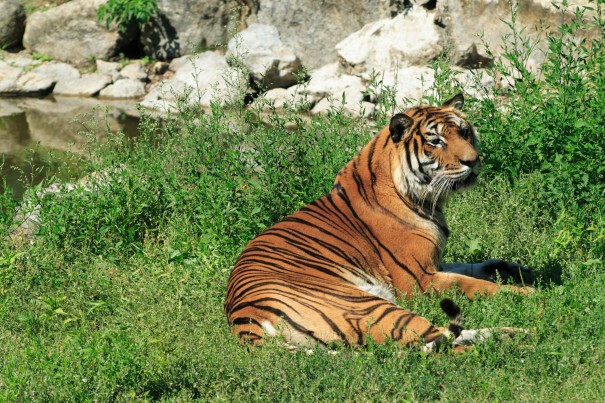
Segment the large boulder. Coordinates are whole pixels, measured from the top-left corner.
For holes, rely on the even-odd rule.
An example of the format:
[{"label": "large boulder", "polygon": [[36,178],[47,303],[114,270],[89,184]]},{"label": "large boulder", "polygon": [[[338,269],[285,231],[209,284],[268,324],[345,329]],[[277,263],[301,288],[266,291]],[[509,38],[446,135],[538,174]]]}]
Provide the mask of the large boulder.
[{"label": "large boulder", "polygon": [[336,62],[326,65],[312,72],[311,77],[306,89],[309,99],[319,99],[311,111],[313,115],[326,113],[336,110],[342,110],[355,116],[369,117],[374,111],[374,105],[365,101],[365,94],[368,87],[360,77],[347,74],[341,71],[341,66]]},{"label": "large boulder", "polygon": [[247,29],[241,32],[229,41],[228,47],[227,58],[234,57],[240,59],[249,71],[254,82],[257,86],[264,89],[287,88],[297,82],[297,73],[302,67],[299,59],[290,48],[283,45],[276,27],[260,24],[251,24]]},{"label": "large boulder", "polygon": [[358,30],[367,24],[380,19],[391,17],[391,0],[353,0],[331,1],[301,0],[256,0],[257,7],[254,11],[258,11],[248,18],[248,23],[256,22],[275,26],[278,30],[285,45],[290,46],[306,67],[317,68],[336,60],[336,54],[332,50],[337,43],[349,34]]},{"label": "large boulder", "polygon": [[241,7],[241,1],[235,0],[157,0],[158,14],[147,24],[143,28],[141,34],[141,40],[146,54],[156,59],[163,60],[174,58],[226,44],[228,39],[228,32],[233,29],[228,27],[233,14],[236,21],[241,18],[239,13],[245,12],[246,7]]},{"label": "large boulder", "polygon": [[25,28],[25,20],[26,18],[23,6],[16,0],[0,0],[0,49],[2,48],[21,44],[22,39]]},{"label": "large boulder", "polygon": [[222,103],[234,102],[244,97],[248,90],[248,77],[244,77],[241,71],[229,66],[225,57],[215,52],[208,51],[192,56],[186,56],[173,60],[170,67],[174,74],[171,78],[160,83],[151,89],[141,102],[143,107],[163,113],[171,113],[176,111],[177,102],[184,101],[191,105],[199,105],[203,107],[209,107],[212,101]]},{"label": "large boulder", "polygon": [[340,61],[352,74],[367,75],[373,71],[380,72],[391,71],[410,66],[422,66],[439,56],[443,49],[441,37],[440,27],[434,23],[434,14],[421,7],[414,7],[407,13],[399,15],[392,19],[383,19],[367,25],[338,43],[335,48]]},{"label": "large boulder", "polygon": [[118,54],[121,49],[134,39],[131,29],[121,33],[113,23],[108,30],[103,23],[98,22],[97,11],[99,7],[106,0],[74,0],[43,12],[35,12],[28,17],[23,42],[24,47],[29,51],[50,55],[54,59],[71,62],[80,63],[92,58],[101,59],[107,59]]}]

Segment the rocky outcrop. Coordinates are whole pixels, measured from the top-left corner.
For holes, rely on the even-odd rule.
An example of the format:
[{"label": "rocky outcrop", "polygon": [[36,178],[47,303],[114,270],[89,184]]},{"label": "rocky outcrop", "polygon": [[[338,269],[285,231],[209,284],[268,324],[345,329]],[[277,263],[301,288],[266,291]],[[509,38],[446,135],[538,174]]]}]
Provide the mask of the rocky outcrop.
[{"label": "rocky outcrop", "polygon": [[226,58],[238,58],[250,72],[251,78],[257,87],[262,89],[287,88],[297,82],[297,74],[302,66],[300,61],[291,49],[283,45],[276,27],[259,24],[253,24],[229,41]]},{"label": "rocky outcrop", "polygon": [[98,22],[97,15],[98,8],[106,0],[74,0],[43,12],[35,12],[28,17],[23,42],[24,47],[30,51],[48,55],[57,60],[81,63],[91,58],[102,59],[107,59],[118,54],[121,49],[134,39],[132,31],[120,32],[114,24],[108,30],[103,23]]},{"label": "rocky outcrop", "polygon": [[310,68],[317,68],[331,62],[336,61],[336,54],[333,49],[338,42],[348,35],[358,30],[367,24],[380,19],[391,17],[391,0],[358,0],[324,1],[320,2],[313,0],[256,0],[257,7],[253,8],[258,11],[247,19],[248,23],[256,22],[275,26],[278,30],[285,45],[291,47],[296,55],[302,60],[303,65]]},{"label": "rocky outcrop", "polygon": [[23,6],[16,0],[0,0],[0,48],[10,47],[21,43],[25,27],[26,16]]},{"label": "rocky outcrop", "polygon": [[241,18],[240,14],[248,9],[242,0],[157,0],[159,14],[143,27],[141,35],[141,40],[145,53],[156,59],[165,60],[174,58],[215,47],[216,45],[227,44],[229,32],[235,32],[229,26],[233,13],[236,22]]},{"label": "rocky outcrop", "polygon": [[392,19],[383,19],[368,25],[344,39],[335,46],[340,62],[348,69],[349,73],[360,74],[368,74],[373,71],[382,72],[390,72],[400,68],[412,66],[424,66],[440,55],[443,49],[440,28],[434,24],[434,14],[427,12],[423,7],[415,7],[407,13],[399,15]]}]

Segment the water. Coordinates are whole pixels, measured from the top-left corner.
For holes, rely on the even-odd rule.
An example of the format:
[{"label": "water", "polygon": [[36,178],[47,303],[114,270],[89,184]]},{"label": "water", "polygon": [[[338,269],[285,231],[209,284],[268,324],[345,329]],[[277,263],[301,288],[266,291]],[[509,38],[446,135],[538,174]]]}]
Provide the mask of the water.
[{"label": "water", "polygon": [[[55,155],[60,155],[64,152],[80,154],[85,152],[86,136],[82,133],[92,131],[102,141],[108,125],[112,132],[122,131],[129,137],[137,135],[138,115],[135,101],[129,100],[110,101],[93,98],[58,97],[48,97],[43,99],[31,98],[0,98],[0,153],[1,175],[7,180],[7,185],[12,191],[15,199],[20,200],[26,186],[25,182],[37,184],[48,174],[53,174],[62,161],[53,159]],[[0,193],[6,192],[0,182]]]}]

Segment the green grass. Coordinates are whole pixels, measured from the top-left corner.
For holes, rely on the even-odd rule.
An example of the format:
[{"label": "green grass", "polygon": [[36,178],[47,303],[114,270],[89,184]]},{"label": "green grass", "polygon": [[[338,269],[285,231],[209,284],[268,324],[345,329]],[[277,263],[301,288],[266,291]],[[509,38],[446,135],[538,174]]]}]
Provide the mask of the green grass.
[{"label": "green grass", "polygon": [[[470,302],[462,296],[450,294],[462,307],[467,327],[514,326],[530,329],[528,337],[488,342],[465,354],[424,356],[417,350],[373,344],[358,350],[336,347],[337,356],[324,351],[291,353],[275,343],[249,351],[230,334],[223,308],[227,280],[232,266],[245,244],[258,232],[329,190],[337,172],[377,130],[375,125],[337,113],[312,119],[308,126],[295,108],[269,117],[266,125],[241,105],[214,106],[210,114],[182,106],[180,114],[161,123],[144,115],[134,147],[116,135],[105,145],[97,144],[81,168],[88,172],[107,170],[109,178],[91,188],[42,199],[44,224],[36,243],[18,246],[0,240],[0,401],[157,400],[331,401],[456,400],[584,401],[601,399],[605,392],[605,298],[604,294],[605,206],[598,201],[604,190],[595,156],[577,164],[561,164],[560,169],[527,165],[515,170],[511,153],[532,127],[531,107],[515,120],[497,107],[504,96],[511,108],[530,104],[519,86],[481,100],[469,100],[469,116],[482,134],[484,158],[488,163],[476,187],[453,198],[446,209],[452,234],[445,256],[445,261],[475,261],[498,257],[521,262],[533,268],[539,279],[539,291],[528,297],[506,294]],[[546,162],[562,152],[582,154],[567,137],[569,132],[536,127],[537,141],[567,142],[566,150],[543,146],[539,155]],[[400,302],[440,324],[448,322],[433,295]],[[594,148],[605,146],[604,136],[595,134],[598,114],[576,108],[580,118],[593,123],[574,126],[578,136],[590,136]],[[433,98],[449,97],[459,86],[442,63],[445,74],[429,94]],[[567,97],[534,99],[540,113],[559,113]],[[584,99],[587,91],[603,106],[605,87],[579,86],[571,95]],[[1,210],[0,230],[7,231],[12,210]],[[599,65],[599,53],[586,57],[585,69]],[[298,130],[285,130],[285,122],[299,122]],[[385,99],[382,110],[393,110],[392,100]],[[580,173],[588,171],[592,181],[582,182]],[[9,193],[1,197],[3,205],[10,204]],[[535,81],[534,86],[549,86],[549,81]],[[377,116],[380,125],[388,116]]]}]

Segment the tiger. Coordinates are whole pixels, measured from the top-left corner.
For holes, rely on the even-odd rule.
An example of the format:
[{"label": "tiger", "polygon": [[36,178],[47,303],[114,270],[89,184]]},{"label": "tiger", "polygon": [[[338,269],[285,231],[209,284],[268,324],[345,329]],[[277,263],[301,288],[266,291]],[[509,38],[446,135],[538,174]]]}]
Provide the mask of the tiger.
[{"label": "tiger", "polygon": [[[436,326],[422,316],[397,306],[396,298],[410,298],[416,293],[443,292],[454,286],[471,300],[482,294],[493,295],[505,289],[522,294],[530,293],[532,288],[520,283],[530,270],[522,265],[495,259],[480,263],[439,263],[449,234],[443,211],[448,194],[471,186],[476,180],[481,163],[477,149],[478,133],[461,111],[464,104],[464,94],[459,94],[439,106],[422,105],[394,115],[387,126],[381,130],[338,173],[330,192],[291,214],[250,241],[237,260],[228,281],[225,310],[232,333],[244,343],[253,346],[262,345],[265,338],[279,336],[286,345],[295,349],[339,343],[354,347],[366,345],[369,339],[379,344],[391,340],[404,346],[420,346],[430,352],[444,345],[462,348],[492,333],[490,329],[472,331],[463,329],[459,307],[450,299],[443,300],[440,305],[451,321],[447,328]],[[518,284],[503,284],[495,279],[514,279]]]}]

